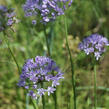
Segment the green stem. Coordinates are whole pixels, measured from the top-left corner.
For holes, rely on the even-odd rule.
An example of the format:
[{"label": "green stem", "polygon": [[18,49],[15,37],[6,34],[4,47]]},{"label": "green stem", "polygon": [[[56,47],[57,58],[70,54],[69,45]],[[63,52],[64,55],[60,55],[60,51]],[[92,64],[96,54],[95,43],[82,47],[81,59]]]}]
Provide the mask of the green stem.
[{"label": "green stem", "polygon": [[96,89],[97,91],[96,79],[96,63],[94,66],[94,109],[96,109],[97,103],[97,96]]},{"label": "green stem", "polygon": [[8,39],[6,36],[7,36],[6,32],[4,32],[4,38],[7,45],[9,51],[12,56],[14,61],[15,61],[15,63],[17,66],[19,74],[20,74],[20,68],[16,59],[10,47]]},{"label": "green stem", "polygon": [[[48,56],[51,57],[50,46],[48,40],[47,33],[46,32],[46,28],[44,24],[44,32],[46,40],[47,49],[48,53]],[[53,97],[55,104],[55,109],[57,109],[57,99],[56,90],[53,95]],[[54,71],[53,74],[54,76]]]},{"label": "green stem", "polygon": [[29,109],[29,97],[27,93],[26,96],[26,109]]},{"label": "green stem", "polygon": [[54,94],[53,99],[54,97],[55,105],[55,109],[57,109],[57,96],[56,92],[58,91],[55,91]]},{"label": "green stem", "polygon": [[45,35],[47,48],[48,52],[48,56],[50,57],[51,56],[50,49],[49,45],[48,38],[46,31],[46,28],[44,24],[44,33]]},{"label": "green stem", "polygon": [[[42,101],[43,109],[45,109],[45,99],[43,94],[42,96]],[[43,83],[41,83],[41,87],[43,88]]]},{"label": "green stem", "polygon": [[33,107],[34,109],[38,109],[38,108],[35,104],[32,98],[30,96],[31,101],[33,105]]},{"label": "green stem", "polygon": [[42,95],[42,99],[43,109],[45,109],[45,102],[44,95]]},{"label": "green stem", "polygon": [[66,16],[64,16],[65,18],[65,32],[66,44],[70,58],[71,67],[72,75],[72,83],[74,96],[73,98],[74,100],[74,109],[76,109],[76,87],[75,82],[74,71],[73,60],[71,54],[70,47],[69,49],[68,36],[67,27]]}]

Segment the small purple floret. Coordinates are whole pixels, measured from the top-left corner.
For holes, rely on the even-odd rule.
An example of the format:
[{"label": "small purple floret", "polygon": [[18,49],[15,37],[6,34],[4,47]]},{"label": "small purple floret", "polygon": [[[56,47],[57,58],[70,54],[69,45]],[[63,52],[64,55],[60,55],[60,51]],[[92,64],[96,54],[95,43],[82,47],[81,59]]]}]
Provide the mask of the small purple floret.
[{"label": "small purple floret", "polygon": [[36,25],[36,20],[32,20],[32,24],[35,25]]},{"label": "small purple floret", "polygon": [[49,97],[50,93],[54,93],[54,92],[56,89],[52,87],[48,87],[47,92],[48,90],[48,95]]}]

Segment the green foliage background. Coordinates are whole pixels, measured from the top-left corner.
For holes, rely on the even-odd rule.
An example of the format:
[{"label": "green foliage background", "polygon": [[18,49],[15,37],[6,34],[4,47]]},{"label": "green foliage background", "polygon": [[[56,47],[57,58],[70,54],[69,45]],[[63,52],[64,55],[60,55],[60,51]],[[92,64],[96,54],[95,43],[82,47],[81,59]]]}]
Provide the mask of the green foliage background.
[{"label": "green foliage background", "polygon": [[[77,87],[76,91],[77,95],[77,109],[93,109],[94,100],[93,95],[93,66],[90,57],[87,57],[84,53],[80,53],[77,46],[80,41],[86,36],[96,32],[103,35],[109,39],[109,0],[74,0],[72,5],[66,12],[67,21],[68,25],[68,30],[70,47],[74,61],[75,71],[76,83]],[[34,57],[38,55],[45,55],[46,51],[47,51],[43,29],[43,26],[38,23],[35,27],[31,23],[32,18],[25,18],[24,13],[22,9],[22,5],[26,2],[23,0],[0,0],[0,4],[3,4],[9,7],[14,7],[17,14],[17,18],[21,21],[17,25],[13,27],[14,33],[10,30],[7,31],[10,44],[10,46],[17,60],[21,69],[26,59]],[[24,89],[17,87],[17,83],[19,79],[19,73],[15,63],[8,49],[4,40],[3,33],[0,33],[0,41],[1,39],[0,46],[0,109],[33,109],[32,100],[26,96],[26,92]],[[65,35],[64,20],[64,16],[62,16],[57,18],[57,21],[47,26],[47,31],[50,42],[51,49],[52,53],[52,57],[57,63],[63,71],[65,75],[65,79],[61,83],[61,85],[57,87],[58,103],[58,109],[73,109],[73,101],[72,97],[73,97],[72,91],[71,74],[69,58],[67,50],[65,46]],[[109,74],[109,51],[108,49],[98,64],[97,69],[97,84],[98,88],[97,93],[97,101],[98,109],[109,109],[109,78],[108,80]],[[53,103],[54,104],[52,96],[48,97],[46,94],[46,109],[54,109]],[[39,109],[43,106],[39,100],[38,106],[39,104]]]}]

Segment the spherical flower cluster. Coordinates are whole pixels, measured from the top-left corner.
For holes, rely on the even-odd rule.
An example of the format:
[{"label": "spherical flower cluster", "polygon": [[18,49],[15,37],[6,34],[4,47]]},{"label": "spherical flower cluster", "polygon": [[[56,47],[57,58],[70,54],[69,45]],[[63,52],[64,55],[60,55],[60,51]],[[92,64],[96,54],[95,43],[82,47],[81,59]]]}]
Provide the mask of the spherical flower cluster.
[{"label": "spherical flower cluster", "polygon": [[82,50],[88,55],[92,53],[93,53],[97,61],[98,59],[99,61],[99,57],[100,58],[102,53],[105,52],[106,48],[105,50],[105,46],[109,46],[109,42],[108,42],[107,38],[106,38],[101,35],[97,34],[93,34],[88,37],[83,39],[83,43],[82,41],[79,45],[80,50]]},{"label": "spherical flower cluster", "polygon": [[41,56],[36,56],[35,60],[33,59],[28,59],[24,65],[22,70],[22,74],[20,75],[20,79],[18,83],[18,86],[23,87],[29,91],[28,95],[35,99],[38,99],[36,98],[40,97],[46,93],[44,92],[48,92],[48,96],[49,95],[55,91],[56,90],[56,86],[59,85],[59,80],[64,78],[63,75],[63,74],[59,68],[53,60],[47,57]]},{"label": "spherical flower cluster", "polygon": [[64,14],[64,12],[67,8],[68,7],[72,4],[72,0],[27,0],[25,4],[24,3],[23,7],[25,14],[25,16],[38,16],[35,18],[41,19],[41,22],[46,23],[48,22],[56,19],[56,16],[59,16]]},{"label": "spherical flower cluster", "polygon": [[6,7],[2,5],[0,5],[0,32],[6,29],[7,27],[12,26],[15,22],[16,24],[16,21],[14,9],[10,8],[12,9],[9,9]]}]

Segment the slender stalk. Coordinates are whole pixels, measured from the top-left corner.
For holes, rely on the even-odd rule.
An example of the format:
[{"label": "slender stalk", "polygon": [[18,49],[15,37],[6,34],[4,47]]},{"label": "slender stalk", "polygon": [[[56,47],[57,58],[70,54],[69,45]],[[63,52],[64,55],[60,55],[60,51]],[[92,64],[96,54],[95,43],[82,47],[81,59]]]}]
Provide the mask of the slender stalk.
[{"label": "slender stalk", "polygon": [[44,33],[45,35],[47,48],[48,52],[48,56],[51,57],[50,49],[48,39],[46,31],[46,28],[44,24]]},{"label": "slender stalk", "polygon": [[32,98],[30,96],[31,101],[33,105],[33,107],[34,109],[38,109],[38,108],[35,104]]},{"label": "slender stalk", "polygon": [[26,109],[29,109],[29,97],[27,93],[26,96]]},{"label": "slender stalk", "polygon": [[66,43],[66,47],[67,47],[70,58],[71,69],[72,73],[72,83],[74,96],[73,98],[74,100],[74,109],[76,109],[76,87],[75,82],[74,71],[73,60],[71,54],[70,47],[69,49],[68,36],[67,27],[66,16],[64,16],[65,18],[65,33]]},{"label": "slender stalk", "polygon": [[[44,26],[44,32],[46,40],[47,49],[48,53],[48,56],[51,57],[50,46],[47,35],[46,30],[45,24]],[[57,99],[56,90],[53,95],[53,97],[55,105],[55,109],[57,109],[58,105],[57,107]],[[54,71],[53,74],[54,76]]]},{"label": "slender stalk", "polygon": [[45,100],[44,95],[42,95],[42,99],[43,109],[45,109]]},{"label": "slender stalk", "polygon": [[94,109],[96,109],[97,103],[97,95],[96,90],[97,90],[96,77],[96,63],[94,66]]},{"label": "slender stalk", "polygon": [[[43,94],[42,96],[42,101],[43,109],[45,109],[45,99]],[[43,83],[41,83],[41,87],[43,87]]]},{"label": "slender stalk", "polygon": [[13,58],[13,60],[14,60],[16,65],[18,69],[19,75],[20,73],[20,68],[16,59],[10,47],[9,43],[6,32],[4,32],[4,38],[7,45],[9,51]]},{"label": "slender stalk", "polygon": [[55,109],[57,109],[57,96],[56,92],[58,91],[55,91],[53,95],[54,100],[55,104]]}]

